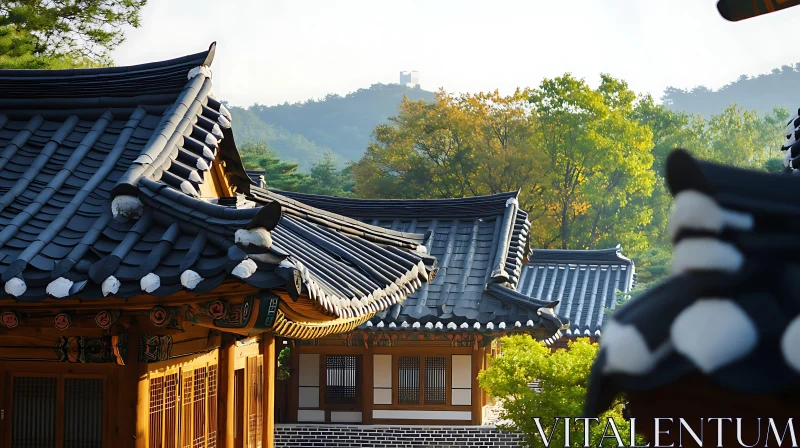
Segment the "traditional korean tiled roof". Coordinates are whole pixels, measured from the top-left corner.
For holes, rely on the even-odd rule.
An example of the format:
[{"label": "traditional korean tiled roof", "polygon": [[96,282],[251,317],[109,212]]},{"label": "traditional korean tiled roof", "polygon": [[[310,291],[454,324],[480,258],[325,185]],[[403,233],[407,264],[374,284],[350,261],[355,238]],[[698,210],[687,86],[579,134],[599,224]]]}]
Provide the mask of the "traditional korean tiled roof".
[{"label": "traditional korean tiled roof", "polygon": [[541,300],[559,302],[554,310],[557,315],[566,317],[570,323],[570,328],[565,331],[566,335],[599,336],[607,308],[613,310],[617,305],[618,292],[629,293],[635,283],[635,270],[633,261],[621,255],[621,247],[617,247],[608,249],[596,250],[550,250],[536,249],[530,254],[528,262],[523,268],[518,290],[527,296]]},{"label": "traditional korean tiled roof", "polygon": [[[230,126],[230,114],[213,94],[210,68],[214,53],[214,44],[208,51],[167,61],[130,67],[52,71],[0,71],[0,272],[6,295],[21,301],[76,298],[129,297],[142,294],[166,296],[185,289],[200,293],[211,291],[226,281],[239,281],[261,289],[285,288],[291,297],[305,292],[330,316],[347,318],[362,317],[396,304],[427,281],[433,260],[417,251],[423,235],[392,232],[278,197],[253,186],[241,163]],[[237,189],[235,198],[200,197],[214,163],[224,163],[228,181]]]},{"label": "traditional korean tiled roof", "polygon": [[435,279],[408,297],[406,301],[381,312],[360,328],[365,329],[437,331],[460,330],[495,332],[516,329],[524,330],[543,329],[547,337],[560,336],[560,331],[568,326],[551,312],[558,302],[532,299],[514,290],[521,274],[526,239],[530,226],[527,213],[517,207],[517,192],[458,199],[432,200],[374,200],[328,197],[296,193],[279,193],[320,209],[358,219],[376,226],[399,232],[425,233],[424,247],[437,261],[438,272]]}]

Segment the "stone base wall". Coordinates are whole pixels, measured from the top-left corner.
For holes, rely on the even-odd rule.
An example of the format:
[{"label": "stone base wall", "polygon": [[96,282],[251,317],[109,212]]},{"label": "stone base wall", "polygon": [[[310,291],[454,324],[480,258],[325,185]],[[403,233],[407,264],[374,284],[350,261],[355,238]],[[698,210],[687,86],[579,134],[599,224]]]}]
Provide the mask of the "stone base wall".
[{"label": "stone base wall", "polygon": [[315,447],[338,448],[425,448],[500,447],[516,448],[521,446],[522,437],[517,434],[503,432],[492,426],[419,426],[379,425],[351,425],[277,424],[275,428],[275,448],[308,448]]}]

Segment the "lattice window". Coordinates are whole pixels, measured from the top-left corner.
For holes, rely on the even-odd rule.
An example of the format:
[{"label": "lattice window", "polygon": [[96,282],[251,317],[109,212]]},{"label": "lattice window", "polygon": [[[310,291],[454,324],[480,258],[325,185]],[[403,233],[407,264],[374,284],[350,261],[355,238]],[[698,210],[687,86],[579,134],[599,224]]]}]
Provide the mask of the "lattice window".
[{"label": "lattice window", "polygon": [[149,412],[148,447],[153,448],[216,448],[218,443],[217,437],[218,425],[217,417],[218,409],[218,368],[216,364],[203,364],[180,368],[176,367],[162,376],[151,376],[149,383],[149,393],[150,403]]},{"label": "lattice window", "polygon": [[58,382],[56,377],[14,377],[13,382],[12,431],[11,448],[48,448],[55,447],[56,441],[56,414],[57,410],[56,401]]},{"label": "lattice window", "polygon": [[445,357],[426,357],[424,365],[425,378],[424,393],[424,403],[427,405],[445,405],[447,401],[447,365]]},{"label": "lattice window", "polygon": [[163,445],[164,396],[164,377],[150,378],[149,385],[150,396],[149,401],[149,446],[153,448],[161,448]]},{"label": "lattice window", "polygon": [[343,356],[326,356],[326,379],[325,402],[329,404],[355,404],[357,400],[359,384],[359,371],[358,366],[359,357],[350,355]]},{"label": "lattice window", "polygon": [[[178,406],[179,377],[179,373],[172,373],[164,376],[164,400],[163,447],[168,448],[173,448],[177,447],[179,404]],[[163,446],[161,445],[150,445],[153,446]]]},{"label": "lattice window", "polygon": [[181,397],[183,405],[182,407],[181,432],[181,447],[186,448],[193,448],[192,445],[193,440],[192,435],[193,412],[192,411],[194,386],[194,380],[193,371],[183,372],[182,379],[182,392]]},{"label": "lattice window", "polygon": [[398,404],[420,404],[420,357],[398,357]]},{"label": "lattice window", "polygon": [[88,378],[65,378],[64,383],[64,448],[103,448],[103,415],[104,399],[103,395],[104,383],[102,379]]},{"label": "lattice window", "polygon": [[104,444],[105,431],[104,426],[106,401],[105,392],[105,380],[102,375],[90,376],[47,374],[36,376],[20,376],[12,375],[11,400],[9,412],[10,448],[101,448]]},{"label": "lattice window", "polygon": [[206,418],[207,404],[206,400],[207,394],[207,371],[206,367],[201,367],[194,370],[194,386],[193,409],[193,426],[194,430],[193,447],[196,448],[205,447],[207,433]]},{"label": "lattice window", "polygon": [[239,447],[243,446],[243,441],[245,438],[245,426],[244,421],[246,409],[246,405],[247,399],[245,382],[246,384],[245,369],[241,368],[234,371],[234,409],[234,446]]}]

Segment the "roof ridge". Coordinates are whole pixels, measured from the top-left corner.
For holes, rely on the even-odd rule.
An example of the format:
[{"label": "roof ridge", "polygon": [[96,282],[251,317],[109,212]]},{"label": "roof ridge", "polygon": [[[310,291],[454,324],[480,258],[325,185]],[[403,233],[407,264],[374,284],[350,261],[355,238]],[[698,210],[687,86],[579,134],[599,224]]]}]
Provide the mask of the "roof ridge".
[{"label": "roof ridge", "polygon": [[381,199],[347,198],[291,192],[276,190],[270,190],[282,196],[296,200],[333,213],[356,218],[456,218],[500,216],[505,214],[508,200],[517,197],[517,192],[509,192],[462,198],[434,199]]},{"label": "roof ridge", "polygon": [[56,70],[0,70],[0,108],[20,111],[25,110],[52,110],[69,111],[80,116],[79,111],[113,108],[131,109],[151,105],[160,106],[171,105],[177,96],[185,87],[188,73],[194,68],[211,64],[215,53],[215,43],[206,51],[168,60],[131,66]]},{"label": "roof ridge", "polygon": [[[284,213],[306,219],[310,219],[314,222],[332,218],[340,223],[330,222],[326,227],[336,228],[350,234],[359,233],[362,238],[384,244],[389,242],[398,243],[408,248],[418,248],[424,244],[425,235],[416,233],[400,232],[368,224],[344,215],[337,214],[282,195],[272,191],[253,186],[250,193],[257,201],[272,200],[279,202],[284,208]],[[341,229],[342,225],[350,227],[350,230]]]},{"label": "roof ridge", "polygon": [[597,249],[548,249],[536,248],[532,249],[532,252],[549,253],[621,253],[621,245],[618,244],[617,246],[609,248]]},{"label": "roof ridge", "polygon": [[37,81],[46,78],[49,82],[61,77],[68,78],[74,82],[75,78],[95,78],[99,75],[105,74],[110,75],[118,74],[123,75],[129,75],[133,73],[155,70],[160,68],[183,65],[203,59],[201,65],[210,66],[215,56],[216,42],[212,42],[207,50],[166,60],[123,66],[117,66],[86,68],[76,68],[52,70],[46,69],[0,69],[0,79],[6,77],[17,77],[29,80],[37,78]]}]

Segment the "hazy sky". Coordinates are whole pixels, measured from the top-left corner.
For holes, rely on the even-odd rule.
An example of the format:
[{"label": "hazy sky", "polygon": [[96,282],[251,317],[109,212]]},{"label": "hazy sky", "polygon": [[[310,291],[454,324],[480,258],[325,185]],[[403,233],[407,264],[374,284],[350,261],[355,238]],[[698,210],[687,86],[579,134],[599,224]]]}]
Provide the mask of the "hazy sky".
[{"label": "hazy sky", "polygon": [[602,71],[627,80],[636,91],[653,93],[658,98],[666,86],[689,87],[702,84],[715,89],[743,74],[759,74],[785,64],[800,62],[796,47],[800,7],[737,23],[728,23],[717,14],[716,0],[405,0],[150,0],[143,12],[142,27],[128,31],[127,41],[112,54],[117,65],[128,65],[176,57],[205,50],[211,41],[217,41],[217,52],[212,68],[217,96],[236,105],[272,104],[324,97],[328,93],[344,94],[372,84],[397,82],[400,70],[419,70],[421,86],[431,91],[441,87],[454,92],[473,92],[497,89],[508,93],[518,86],[535,86],[544,78],[570,72],[596,84]]}]

